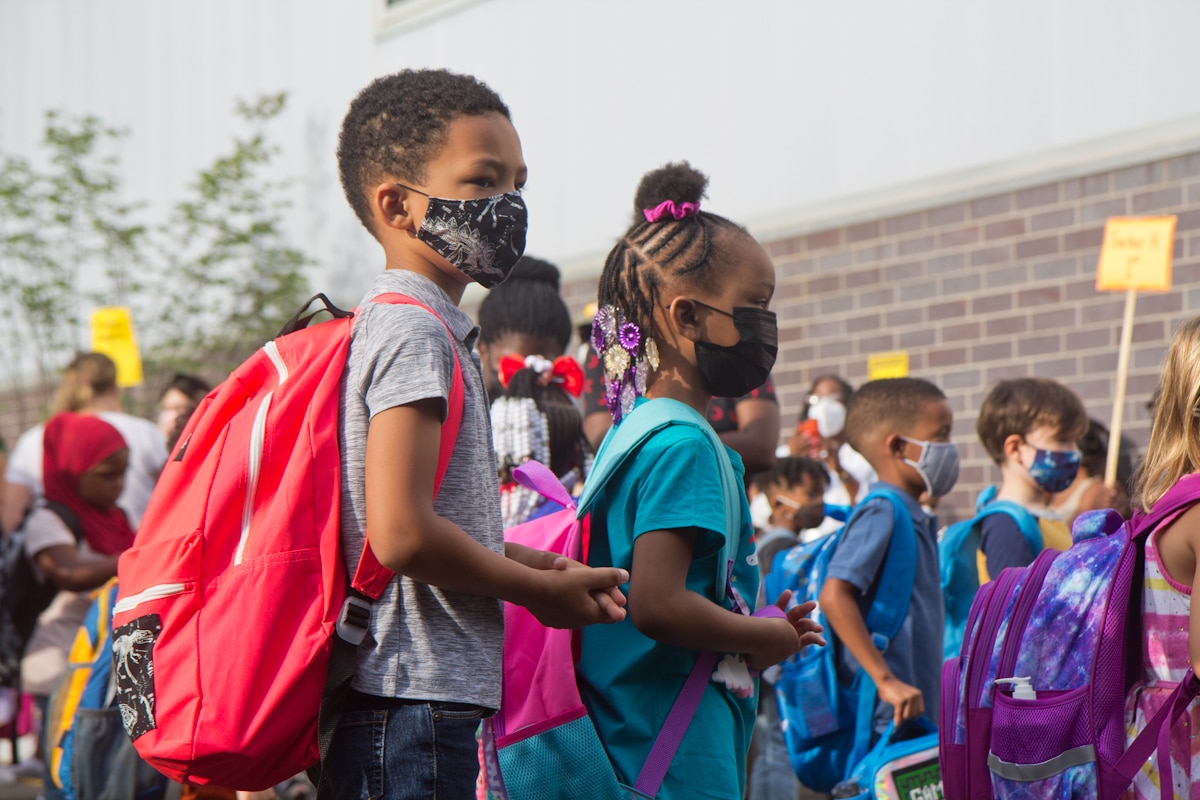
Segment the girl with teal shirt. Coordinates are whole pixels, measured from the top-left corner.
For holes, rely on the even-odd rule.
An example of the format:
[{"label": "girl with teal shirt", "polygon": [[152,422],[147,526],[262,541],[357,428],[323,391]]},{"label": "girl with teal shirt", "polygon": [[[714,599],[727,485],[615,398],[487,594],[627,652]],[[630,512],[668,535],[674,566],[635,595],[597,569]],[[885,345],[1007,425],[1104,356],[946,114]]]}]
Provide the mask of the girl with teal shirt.
[{"label": "girl with teal shirt", "polygon": [[[793,607],[785,617],[750,617],[759,579],[748,506],[739,493],[740,525],[730,531],[721,474],[744,478],[741,458],[728,447],[717,449],[706,432],[690,424],[671,424],[651,435],[612,476],[593,505],[588,564],[619,566],[629,570],[627,618],[618,624],[583,629],[578,671],[582,694],[621,782],[632,786],[687,676],[704,650],[722,654],[657,796],[661,798],[736,798],[744,795],[746,757],[756,714],[757,670],[782,661],[808,644],[824,644],[819,626],[808,618],[812,604]],[[605,367],[608,405],[619,430],[621,420],[654,403],[683,403],[702,418],[713,396],[737,397],[764,383],[778,352],[775,314],[767,310],[774,290],[774,268],[767,254],[742,226],[699,208],[708,179],[685,162],[657,169],[643,177],[635,199],[635,221],[608,256],[601,279],[592,341]],[[729,536],[738,544],[728,565],[719,564]],[[790,596],[785,593],[775,604],[785,610]]]}]

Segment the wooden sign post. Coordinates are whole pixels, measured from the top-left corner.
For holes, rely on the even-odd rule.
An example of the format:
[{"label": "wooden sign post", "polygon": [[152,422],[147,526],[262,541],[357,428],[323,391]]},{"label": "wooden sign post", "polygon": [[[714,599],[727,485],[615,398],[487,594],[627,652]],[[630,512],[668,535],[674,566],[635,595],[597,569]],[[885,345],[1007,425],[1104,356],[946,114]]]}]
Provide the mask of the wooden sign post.
[{"label": "wooden sign post", "polygon": [[1108,219],[1099,261],[1096,287],[1098,291],[1126,291],[1126,300],[1122,330],[1105,475],[1105,485],[1111,487],[1115,485],[1136,303],[1137,291],[1165,292],[1171,289],[1171,267],[1176,216],[1116,217]]}]

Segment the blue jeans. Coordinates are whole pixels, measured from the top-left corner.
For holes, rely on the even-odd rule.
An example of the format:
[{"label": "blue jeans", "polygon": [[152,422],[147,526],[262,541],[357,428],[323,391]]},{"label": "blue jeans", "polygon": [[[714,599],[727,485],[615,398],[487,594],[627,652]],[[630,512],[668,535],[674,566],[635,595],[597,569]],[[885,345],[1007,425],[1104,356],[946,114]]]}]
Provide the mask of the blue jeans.
[{"label": "blue jeans", "polygon": [[479,768],[476,733],[480,721],[488,712],[478,706],[445,702],[402,702],[383,699],[380,708],[362,708],[370,702],[364,695],[357,695],[342,718],[333,740],[327,766],[337,800],[472,800]]}]

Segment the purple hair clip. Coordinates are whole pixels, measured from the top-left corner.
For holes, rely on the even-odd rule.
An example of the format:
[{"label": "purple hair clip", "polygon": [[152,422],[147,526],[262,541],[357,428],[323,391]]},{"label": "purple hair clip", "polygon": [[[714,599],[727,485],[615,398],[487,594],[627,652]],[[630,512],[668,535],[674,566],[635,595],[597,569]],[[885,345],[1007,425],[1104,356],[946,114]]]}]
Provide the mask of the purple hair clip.
[{"label": "purple hair clip", "polygon": [[681,220],[689,216],[694,216],[699,213],[700,207],[698,203],[686,202],[677,205],[673,200],[665,200],[653,208],[643,209],[644,216],[648,222],[654,223],[669,215],[676,220]]}]

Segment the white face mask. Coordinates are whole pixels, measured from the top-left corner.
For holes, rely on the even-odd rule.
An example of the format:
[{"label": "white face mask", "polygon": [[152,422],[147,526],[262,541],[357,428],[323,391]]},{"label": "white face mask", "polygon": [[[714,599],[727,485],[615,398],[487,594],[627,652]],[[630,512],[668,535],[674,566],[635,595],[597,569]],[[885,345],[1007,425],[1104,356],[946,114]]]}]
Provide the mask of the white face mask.
[{"label": "white face mask", "polygon": [[752,523],[756,529],[764,530],[770,527],[770,522],[772,514],[772,506],[766,495],[760,491],[750,503],[750,510]]},{"label": "white face mask", "polygon": [[846,416],[846,406],[834,396],[827,395],[825,396],[815,396],[810,399],[808,418],[816,421],[819,435],[825,438],[829,438],[840,434],[844,428]]}]

